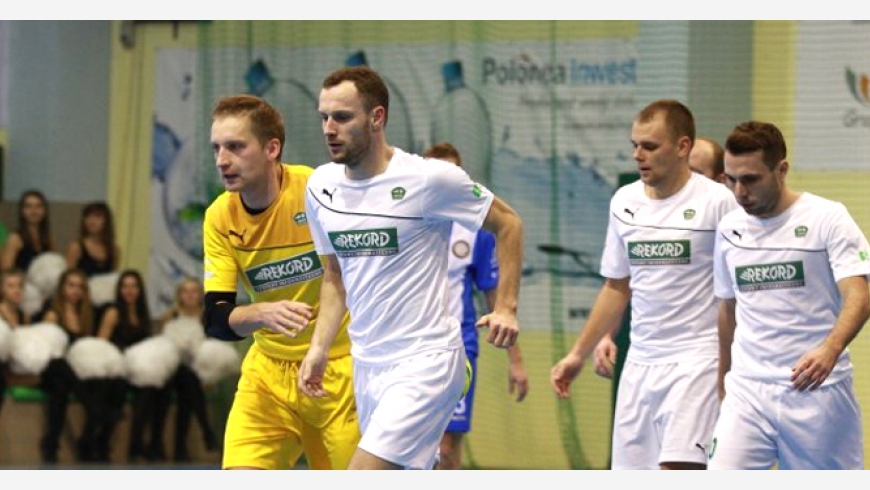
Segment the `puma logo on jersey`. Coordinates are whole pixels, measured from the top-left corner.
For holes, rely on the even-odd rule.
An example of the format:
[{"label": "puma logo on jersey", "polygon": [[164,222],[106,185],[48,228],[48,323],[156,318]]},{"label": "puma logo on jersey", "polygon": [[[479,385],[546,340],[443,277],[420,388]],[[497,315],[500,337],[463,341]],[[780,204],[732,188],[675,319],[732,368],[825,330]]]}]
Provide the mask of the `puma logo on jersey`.
[{"label": "puma logo on jersey", "polygon": [[240,242],[244,242],[244,236],[246,232],[246,228],[240,234],[233,230],[229,230],[228,235],[237,237]]},{"label": "puma logo on jersey", "polygon": [[635,213],[627,208],[625,208],[623,212],[630,215],[632,219],[635,217],[634,214]]},{"label": "puma logo on jersey", "polygon": [[738,239],[742,239],[742,235],[737,231],[736,230],[732,230],[732,234],[735,235]]},{"label": "puma logo on jersey", "polygon": [[330,199],[331,204],[333,200],[333,196],[337,189],[337,188],[332,190],[331,192],[324,188],[323,190],[322,188],[322,193],[330,198]]}]

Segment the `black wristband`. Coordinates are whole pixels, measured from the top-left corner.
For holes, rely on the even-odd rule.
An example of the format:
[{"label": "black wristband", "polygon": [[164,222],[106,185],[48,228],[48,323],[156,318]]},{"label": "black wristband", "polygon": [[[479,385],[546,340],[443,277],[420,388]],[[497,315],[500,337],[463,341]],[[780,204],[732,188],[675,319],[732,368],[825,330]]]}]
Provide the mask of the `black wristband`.
[{"label": "black wristband", "polygon": [[236,292],[207,292],[204,298],[204,304],[203,323],[205,326],[205,332],[208,337],[229,341],[236,341],[243,340],[245,337],[240,336],[230,327],[229,318],[232,311],[236,306],[235,302]]}]

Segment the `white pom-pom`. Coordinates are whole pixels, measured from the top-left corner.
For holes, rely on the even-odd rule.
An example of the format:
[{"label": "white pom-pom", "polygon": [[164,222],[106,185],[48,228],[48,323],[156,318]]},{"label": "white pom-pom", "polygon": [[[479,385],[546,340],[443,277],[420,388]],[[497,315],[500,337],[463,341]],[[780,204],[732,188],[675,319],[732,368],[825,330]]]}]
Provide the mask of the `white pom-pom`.
[{"label": "white pom-pom", "polygon": [[11,355],[9,360],[10,368],[15,374],[34,375],[39,375],[52,359],[58,358],[63,356],[69,341],[66,332],[58,325],[46,322],[42,322],[29,326],[20,326],[13,331]]},{"label": "white pom-pom", "polygon": [[[8,361],[11,354],[12,342],[12,333],[13,331],[7,322],[0,317],[0,362],[4,362]],[[3,376],[2,372],[0,372],[0,376]]]},{"label": "white pom-pom", "polygon": [[206,338],[202,323],[197,319],[192,317],[180,316],[169,321],[164,325],[162,334],[174,341],[181,351],[183,362],[190,364],[193,360],[196,351],[200,345]]},{"label": "white pom-pom", "polygon": [[239,354],[234,345],[227,342],[212,338],[207,338],[201,344],[197,350],[191,367],[197,375],[202,383],[207,385],[215,383],[226,377],[239,373],[241,359]]},{"label": "white pom-pom", "polygon": [[92,304],[97,307],[101,307],[114,301],[117,282],[120,276],[120,272],[107,272],[109,273],[98,274],[91,276],[88,281]]},{"label": "white pom-pom", "polygon": [[119,348],[109,341],[98,337],[83,337],[73,342],[66,355],[67,360],[73,370],[80,379],[109,378],[126,377],[126,366],[124,357]]},{"label": "white pom-pom", "polygon": [[37,286],[27,281],[24,286],[24,293],[22,302],[20,306],[23,312],[32,317],[42,308],[46,297],[44,297]]},{"label": "white pom-pom", "polygon": [[66,259],[59,252],[43,252],[36,256],[31,263],[27,271],[27,281],[36,286],[43,297],[46,298],[50,296],[55,292],[61,276],[67,267]]},{"label": "white pom-pom", "polygon": [[170,377],[174,375],[180,364],[181,360],[180,351],[174,342],[167,337],[160,335],[143,340],[127,348],[124,352],[127,371],[127,378],[132,385],[139,387],[161,387],[165,385]]}]

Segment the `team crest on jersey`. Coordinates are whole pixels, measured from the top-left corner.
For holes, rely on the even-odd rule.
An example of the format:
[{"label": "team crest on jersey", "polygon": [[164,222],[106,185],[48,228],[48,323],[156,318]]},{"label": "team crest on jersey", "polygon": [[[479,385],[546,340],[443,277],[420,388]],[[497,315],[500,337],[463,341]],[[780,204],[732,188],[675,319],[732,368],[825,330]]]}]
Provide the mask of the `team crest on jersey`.
[{"label": "team crest on jersey", "polygon": [[457,240],[451,248],[453,255],[458,258],[463,259],[469,256],[470,252],[470,245],[467,241],[463,240]]},{"label": "team crest on jersey", "polygon": [[254,290],[258,293],[300,282],[309,280],[323,275],[323,267],[315,250],[306,253],[264,264],[245,270],[245,274]]},{"label": "team crest on jersey", "polygon": [[634,241],[628,243],[628,256],[629,260],[632,265],[676,265],[689,264],[691,260],[691,240],[661,240],[659,241]]},{"label": "team crest on jersey", "polygon": [[406,191],[403,187],[399,186],[400,187],[396,187],[391,190],[391,195],[393,200],[399,200],[403,199],[406,193]]},{"label": "team crest on jersey", "polygon": [[807,235],[808,231],[808,227],[803,225],[799,225],[801,226],[796,227],[794,231],[795,237],[800,238],[804,237]]},{"label": "team crest on jersey", "polygon": [[690,220],[696,215],[696,211],[693,209],[687,209],[683,211],[683,216],[685,220]]},{"label": "team crest on jersey", "polygon": [[858,252],[859,256],[859,260],[863,262],[864,261],[870,260],[870,253],[869,253],[866,251],[860,251]]},{"label": "team crest on jersey", "polygon": [[479,184],[475,183],[472,189],[472,192],[475,197],[480,198],[482,197],[483,193],[483,188]]},{"label": "team crest on jersey", "polygon": [[737,281],[738,289],[743,292],[763,290],[796,288],[805,286],[805,277],[803,263],[799,261],[743,266],[735,268],[735,276]]},{"label": "team crest on jersey", "polygon": [[339,257],[384,256],[396,255],[399,250],[398,233],[396,228],[382,228],[384,229],[352,230],[333,232],[327,233],[336,253]]},{"label": "team crest on jersey", "polygon": [[305,212],[299,212],[294,215],[293,219],[296,224],[300,226],[306,224],[307,222],[307,217]]}]

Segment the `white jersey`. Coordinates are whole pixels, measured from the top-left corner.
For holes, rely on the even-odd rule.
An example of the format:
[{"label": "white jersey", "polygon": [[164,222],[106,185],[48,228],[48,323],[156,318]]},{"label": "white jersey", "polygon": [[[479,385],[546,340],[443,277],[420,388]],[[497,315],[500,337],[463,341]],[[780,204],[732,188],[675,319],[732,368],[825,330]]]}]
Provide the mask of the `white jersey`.
[{"label": "white jersey", "polygon": [[[870,274],[870,250],[867,240],[842,204],[804,192],[787,210],[775,217],[764,219],[751,216],[741,209],[728,214],[720,224],[716,239],[715,290],[717,297],[736,299],[736,326],[732,347],[732,373],[757,380],[790,384],[791,369],[801,356],[821,344],[831,331],[839,314],[841,299],[836,282],[846,277]],[[849,353],[845,350],[824,384],[831,384],[850,376],[852,369]]]},{"label": "white jersey", "polygon": [[717,308],[713,290],[712,266],[715,229],[720,219],[737,206],[734,196],[725,186],[693,172],[689,180],[679,192],[665,199],[652,199],[646,196],[643,182],[637,181],[619,188],[611,200],[608,230],[600,270],[603,276],[616,279],[630,277],[631,299],[631,326],[628,359],[641,363],[673,362],[691,356],[718,356]]},{"label": "white jersey", "polygon": [[474,256],[474,248],[476,244],[477,233],[466,229],[454,222],[450,236],[450,252],[448,256],[448,288],[449,292],[448,299],[449,309],[452,315],[461,321],[463,320],[465,311],[463,303],[465,280],[468,268],[472,263]]},{"label": "white jersey", "polygon": [[447,288],[447,256],[451,226],[454,221],[472,230],[480,229],[494,197],[488,189],[472,181],[465,171],[450,163],[409,154],[395,147],[394,154],[385,172],[367,180],[350,180],[345,175],[345,165],[330,163],[319,166],[308,181],[306,208],[313,239],[318,252],[323,255],[335,255],[340,263],[351,320],[349,331],[352,343],[351,353],[358,362],[373,364],[389,363],[403,357],[430,350],[443,350],[461,347],[460,324],[448,311]]}]

